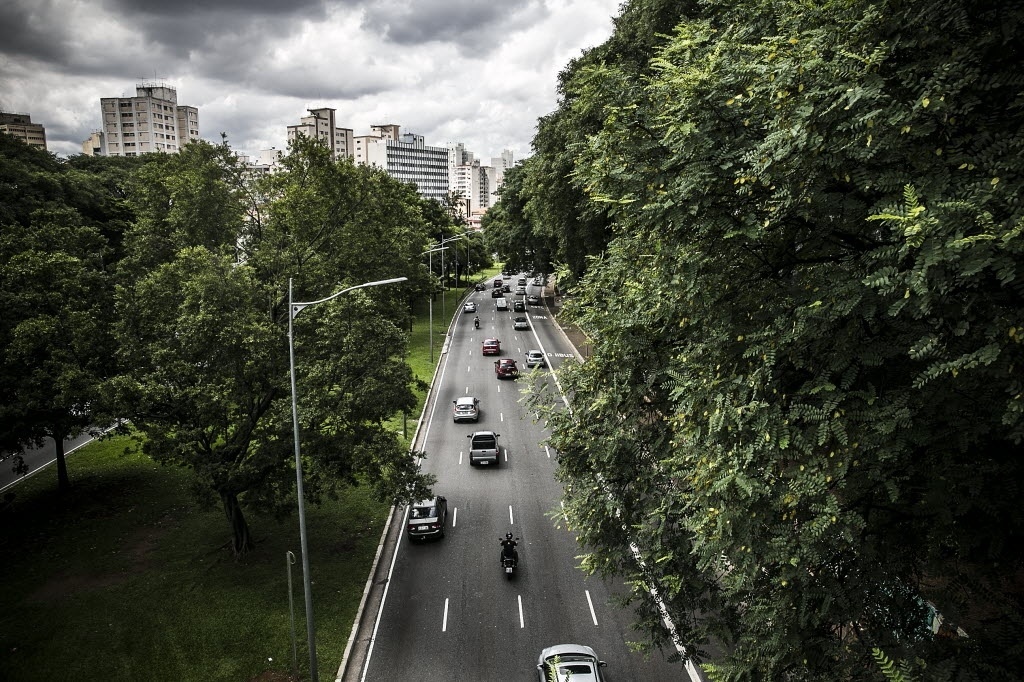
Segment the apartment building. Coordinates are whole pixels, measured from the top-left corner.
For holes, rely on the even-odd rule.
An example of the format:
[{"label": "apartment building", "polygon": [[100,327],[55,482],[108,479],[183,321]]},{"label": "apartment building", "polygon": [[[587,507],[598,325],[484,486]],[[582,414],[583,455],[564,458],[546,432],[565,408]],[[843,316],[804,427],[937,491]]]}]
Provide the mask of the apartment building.
[{"label": "apartment building", "polygon": [[336,123],[335,109],[331,108],[308,109],[309,116],[301,118],[299,124],[288,126],[287,137],[289,144],[299,135],[318,140],[332,149],[332,159],[337,160],[343,158],[354,158],[354,138],[352,129],[338,127]]},{"label": "apartment building", "polygon": [[199,139],[198,108],[177,103],[177,89],[163,84],[154,84],[145,82],[136,86],[136,96],[100,98],[102,128],[83,144],[83,153],[98,149],[101,155],[116,156],[133,156],[154,152],[177,153],[184,145]]},{"label": "apartment building", "polygon": [[18,113],[0,112],[0,131],[16,137],[31,146],[46,150],[45,128],[40,124],[32,124],[30,115],[25,113]]}]

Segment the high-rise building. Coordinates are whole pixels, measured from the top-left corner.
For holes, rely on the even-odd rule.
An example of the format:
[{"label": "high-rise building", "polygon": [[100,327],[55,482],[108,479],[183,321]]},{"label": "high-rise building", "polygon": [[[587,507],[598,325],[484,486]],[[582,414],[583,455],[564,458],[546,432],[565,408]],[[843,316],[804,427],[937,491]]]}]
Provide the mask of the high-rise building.
[{"label": "high-rise building", "polygon": [[136,156],[140,154],[155,152],[177,153],[185,144],[199,140],[198,108],[177,104],[177,89],[163,84],[144,83],[136,85],[136,97],[124,97],[101,98],[102,129],[83,144],[83,153],[100,148],[99,154],[113,156]]},{"label": "high-rise building", "polygon": [[401,181],[415,184],[421,196],[443,202],[449,190],[449,148],[426,146],[423,136],[409,133],[401,134],[396,124],[371,126],[371,135],[355,137],[355,159],[357,164],[375,166],[383,169],[391,176]]},{"label": "high-rise building", "polygon": [[310,115],[300,119],[300,124],[288,126],[287,138],[290,144],[299,134],[318,140],[332,149],[332,157],[336,160],[343,158],[353,158],[354,152],[354,143],[353,130],[346,128],[341,128],[336,125],[335,109],[331,108],[308,109]]},{"label": "high-rise building", "polygon": [[46,150],[45,128],[40,124],[32,124],[30,115],[25,113],[16,113],[0,112],[0,131],[16,137],[31,146]]}]

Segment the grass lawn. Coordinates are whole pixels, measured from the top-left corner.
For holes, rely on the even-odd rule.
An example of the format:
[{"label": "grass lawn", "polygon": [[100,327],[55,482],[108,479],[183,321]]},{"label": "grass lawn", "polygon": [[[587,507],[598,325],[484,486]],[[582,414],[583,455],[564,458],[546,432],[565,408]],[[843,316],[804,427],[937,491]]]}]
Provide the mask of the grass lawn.
[{"label": "grass lawn", "polygon": [[[51,467],[12,488],[15,498],[0,508],[4,587],[0,596],[0,676],[6,680],[200,681],[267,682],[290,679],[292,665],[286,551],[296,554],[292,575],[299,668],[308,677],[308,660],[297,514],[283,522],[247,515],[257,546],[240,562],[228,550],[229,529],[221,509],[197,509],[188,491],[193,476],[189,470],[161,467],[134,450],[126,436],[91,443],[67,458],[73,489],[68,496],[57,496],[55,470]],[[332,680],[341,660],[389,508],[372,500],[366,490],[353,489],[338,500],[306,508],[320,678]],[[434,303],[434,360],[431,364],[425,301],[414,325],[408,360],[418,378],[429,383],[461,291],[452,291]],[[398,414],[390,425],[401,434],[404,419]],[[408,438],[414,433],[417,414],[408,416]],[[427,391],[420,389],[421,406]]]}]

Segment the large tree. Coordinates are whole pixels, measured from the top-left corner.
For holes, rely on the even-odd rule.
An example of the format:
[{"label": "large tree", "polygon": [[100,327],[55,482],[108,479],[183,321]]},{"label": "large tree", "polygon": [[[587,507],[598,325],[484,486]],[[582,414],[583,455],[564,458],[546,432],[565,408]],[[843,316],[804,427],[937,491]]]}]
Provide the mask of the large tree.
[{"label": "large tree", "polygon": [[[564,373],[574,411],[551,414],[571,522],[590,549],[585,567],[627,575],[651,644],[668,642],[648,589],[657,586],[686,646],[717,640],[724,652],[715,665],[718,679],[874,679],[873,647],[924,664],[933,679],[1017,679],[1023,664],[1020,592],[1024,516],[1020,508],[1024,302],[1024,215],[1020,207],[1023,136],[1020,81],[1022,8],[1016,4],[959,1],[778,3],[709,2],[677,27],[644,81],[609,62],[580,70],[575,85],[603,115],[602,130],[577,149],[576,176],[591,200],[610,207],[614,236],[604,257],[590,261],[577,318],[596,342],[591,360]],[[927,631],[925,599],[968,632],[967,639],[935,638]],[[631,546],[640,547],[643,564],[633,561]]]},{"label": "large tree", "polygon": [[0,311],[0,382],[4,387],[0,408],[0,458],[12,460],[15,470],[24,470],[23,448],[40,445],[49,437],[55,444],[58,488],[64,491],[70,484],[63,452],[64,441],[95,425],[99,384],[113,373],[110,325],[112,313],[113,269],[120,254],[116,248],[130,215],[120,193],[127,163],[102,163],[84,170],[0,133]]},{"label": "large tree", "polygon": [[[204,493],[221,504],[231,525],[233,551],[244,554],[253,544],[244,509],[282,512],[294,504],[288,349],[288,280],[294,279],[294,301],[317,301],[348,285],[400,276],[421,282],[426,276],[414,265],[426,239],[416,193],[381,172],[331,160],[330,151],[313,141],[301,139],[285,160],[285,170],[253,185],[226,149],[198,143],[147,167],[134,192],[140,216],[127,247],[139,274],[128,275],[118,297],[118,333],[124,372],[110,387],[123,413],[144,436],[144,448],[155,460],[192,467]],[[355,291],[333,302],[311,308],[295,319],[295,346],[306,493],[313,502],[345,485],[367,482],[385,499],[421,496],[428,481],[383,422],[397,411],[413,407],[412,376],[403,361],[407,318],[406,295],[399,286]]]}]

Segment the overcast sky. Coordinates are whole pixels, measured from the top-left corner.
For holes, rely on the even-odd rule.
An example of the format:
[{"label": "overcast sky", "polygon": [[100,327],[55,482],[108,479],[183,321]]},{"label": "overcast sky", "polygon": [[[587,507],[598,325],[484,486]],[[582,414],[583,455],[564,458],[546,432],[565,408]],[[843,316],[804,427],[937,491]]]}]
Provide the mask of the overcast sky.
[{"label": "overcast sky", "polygon": [[510,148],[518,161],[528,156],[537,118],[555,110],[557,73],[584,50],[608,39],[620,0],[0,0],[0,111],[30,113],[33,122],[45,125],[49,151],[62,155],[81,153],[81,142],[100,126],[100,97],[135,96],[135,86],[143,80],[164,83],[177,89],[178,103],[198,107],[201,138],[219,143],[222,130],[235,151],[252,154],[271,147],[286,148],[286,125],[297,124],[310,107],[336,108],[338,125],[367,135],[371,124],[395,123],[405,132],[421,134],[432,147],[461,141],[484,162]]}]

